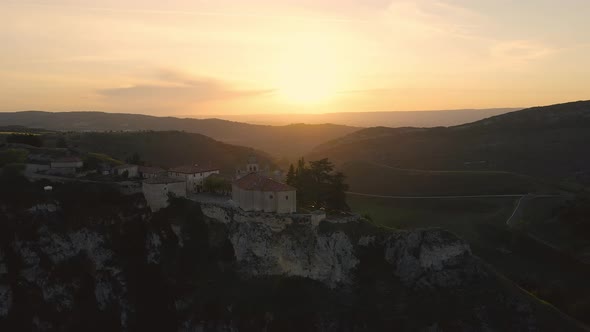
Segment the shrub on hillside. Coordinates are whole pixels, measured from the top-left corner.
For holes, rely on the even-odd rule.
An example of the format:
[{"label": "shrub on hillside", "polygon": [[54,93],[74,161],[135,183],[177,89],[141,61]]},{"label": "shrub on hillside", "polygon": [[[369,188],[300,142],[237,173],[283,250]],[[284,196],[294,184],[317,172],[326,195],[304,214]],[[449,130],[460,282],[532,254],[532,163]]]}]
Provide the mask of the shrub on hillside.
[{"label": "shrub on hillside", "polygon": [[25,144],[30,145],[36,147],[41,147],[43,143],[42,139],[39,135],[25,134],[11,134],[5,139],[9,143],[14,143]]}]

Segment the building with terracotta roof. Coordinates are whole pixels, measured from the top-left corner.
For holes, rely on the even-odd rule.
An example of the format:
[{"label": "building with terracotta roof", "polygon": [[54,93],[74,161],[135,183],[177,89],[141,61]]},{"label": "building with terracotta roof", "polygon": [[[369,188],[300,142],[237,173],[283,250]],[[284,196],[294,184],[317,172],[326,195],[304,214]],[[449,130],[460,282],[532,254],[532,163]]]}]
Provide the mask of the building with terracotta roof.
[{"label": "building with terracotta roof", "polygon": [[194,193],[203,191],[203,183],[205,178],[212,174],[219,174],[219,169],[215,167],[207,166],[201,166],[194,164],[196,165],[183,166],[172,168],[168,170],[168,176],[173,178],[185,180],[187,192],[191,192]]},{"label": "building with terracotta roof", "polygon": [[293,187],[257,173],[250,173],[236,180],[232,184],[232,199],[243,211],[257,211],[283,213],[292,213],[296,212],[296,189]]}]

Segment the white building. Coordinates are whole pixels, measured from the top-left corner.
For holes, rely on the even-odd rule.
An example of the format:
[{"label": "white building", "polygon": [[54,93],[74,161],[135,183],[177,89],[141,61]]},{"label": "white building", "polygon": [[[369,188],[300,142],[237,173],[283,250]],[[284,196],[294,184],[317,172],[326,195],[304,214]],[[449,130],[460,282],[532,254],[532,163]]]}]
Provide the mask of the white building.
[{"label": "white building", "polygon": [[125,164],[124,165],[120,165],[112,168],[112,174],[122,176],[126,174],[128,178],[135,178],[139,176],[138,167],[137,165]]},{"label": "white building", "polygon": [[239,207],[245,211],[256,211],[285,213],[296,213],[296,189],[288,185],[256,173],[250,173],[233,182],[232,187],[232,199]]},{"label": "white building", "polygon": [[203,191],[203,183],[205,178],[212,174],[219,174],[219,169],[214,167],[205,167],[197,165],[187,166],[176,167],[168,170],[168,176],[172,178],[185,180],[186,186],[186,191],[194,193]]},{"label": "white building", "polygon": [[146,179],[142,182],[142,191],[147,202],[152,211],[158,211],[159,209],[167,207],[169,204],[168,200],[170,195],[177,197],[187,197],[186,185],[183,179],[176,179],[164,176]]},{"label": "white building", "polygon": [[157,167],[139,166],[138,170],[140,177],[144,178],[144,179],[162,176],[167,174],[167,171],[161,168]]}]

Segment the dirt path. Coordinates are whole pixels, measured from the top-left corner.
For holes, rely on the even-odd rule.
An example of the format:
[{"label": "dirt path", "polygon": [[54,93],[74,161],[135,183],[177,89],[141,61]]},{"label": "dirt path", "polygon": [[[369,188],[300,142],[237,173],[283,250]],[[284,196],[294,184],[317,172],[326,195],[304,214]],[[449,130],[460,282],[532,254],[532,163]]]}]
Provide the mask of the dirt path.
[{"label": "dirt path", "polygon": [[514,210],[510,217],[507,219],[506,224],[509,227],[513,227],[514,225],[514,220],[513,220],[519,209],[523,200],[528,195],[523,195],[525,196],[520,197]]},{"label": "dirt path", "polygon": [[346,194],[361,196],[381,198],[407,199],[450,199],[473,198],[520,198],[527,195],[525,194],[500,194],[478,195],[456,195],[434,196],[397,196],[379,195],[362,193],[354,192],[346,192]]}]

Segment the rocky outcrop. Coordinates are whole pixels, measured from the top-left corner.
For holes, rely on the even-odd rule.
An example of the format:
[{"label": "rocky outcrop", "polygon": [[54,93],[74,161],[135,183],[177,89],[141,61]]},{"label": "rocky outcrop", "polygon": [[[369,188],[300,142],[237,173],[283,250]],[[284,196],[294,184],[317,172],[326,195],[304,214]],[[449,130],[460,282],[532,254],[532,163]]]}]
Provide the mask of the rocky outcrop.
[{"label": "rocky outcrop", "polygon": [[[34,216],[27,227],[15,226],[12,235],[4,238],[0,252],[0,329],[7,330],[15,324],[27,330],[178,330],[182,331],[263,330],[273,331],[296,330],[340,331],[411,330],[501,330],[507,326],[520,330],[551,330],[544,319],[557,324],[565,330],[576,330],[576,326],[563,321],[557,313],[551,312],[541,319],[535,300],[507,287],[472,255],[468,245],[450,233],[439,229],[394,232],[375,227],[358,217],[322,221],[319,225],[308,218],[289,215],[246,213],[236,208],[179,201],[155,214],[138,211],[136,215],[122,213],[120,219],[99,221],[91,217],[73,227],[60,223],[60,212],[29,210]],[[34,304],[25,310],[19,303]]]},{"label": "rocky outcrop", "polygon": [[342,231],[331,234],[319,235],[308,227],[304,230],[298,230],[300,236],[293,236],[292,227],[280,232],[274,232],[271,227],[263,224],[253,224],[243,223],[231,228],[230,239],[235,251],[235,255],[240,271],[250,276],[265,275],[278,275],[303,277],[320,281],[333,288],[341,284],[351,284],[353,271],[358,264],[353,245],[348,237]]},{"label": "rocky outcrop", "polygon": [[[355,270],[359,262],[355,247],[377,246],[383,249],[386,261],[391,265],[392,272],[404,282],[406,286],[416,287],[455,286],[466,276],[475,276],[483,272],[476,269],[464,271],[472,252],[466,243],[445,231],[436,229],[394,233],[386,235],[361,237],[356,243],[344,231],[322,232],[308,223],[297,223],[287,217],[270,214],[257,215],[236,209],[225,209],[212,205],[203,207],[204,214],[209,217],[211,222],[219,222],[228,225],[228,234],[235,252],[235,257],[241,272],[251,276],[270,275],[277,275],[303,277],[319,281],[332,288],[344,285],[349,285],[353,282]],[[324,222],[337,224],[348,223],[353,225],[365,221],[348,217],[351,221],[343,222],[340,218]]]},{"label": "rocky outcrop", "polygon": [[391,264],[395,274],[406,286],[431,288],[456,286],[465,281],[466,278],[476,277],[485,275],[484,271],[471,262],[471,252],[469,247],[466,243],[445,231],[436,229],[407,232],[399,232],[391,235],[385,243],[385,260]]}]

